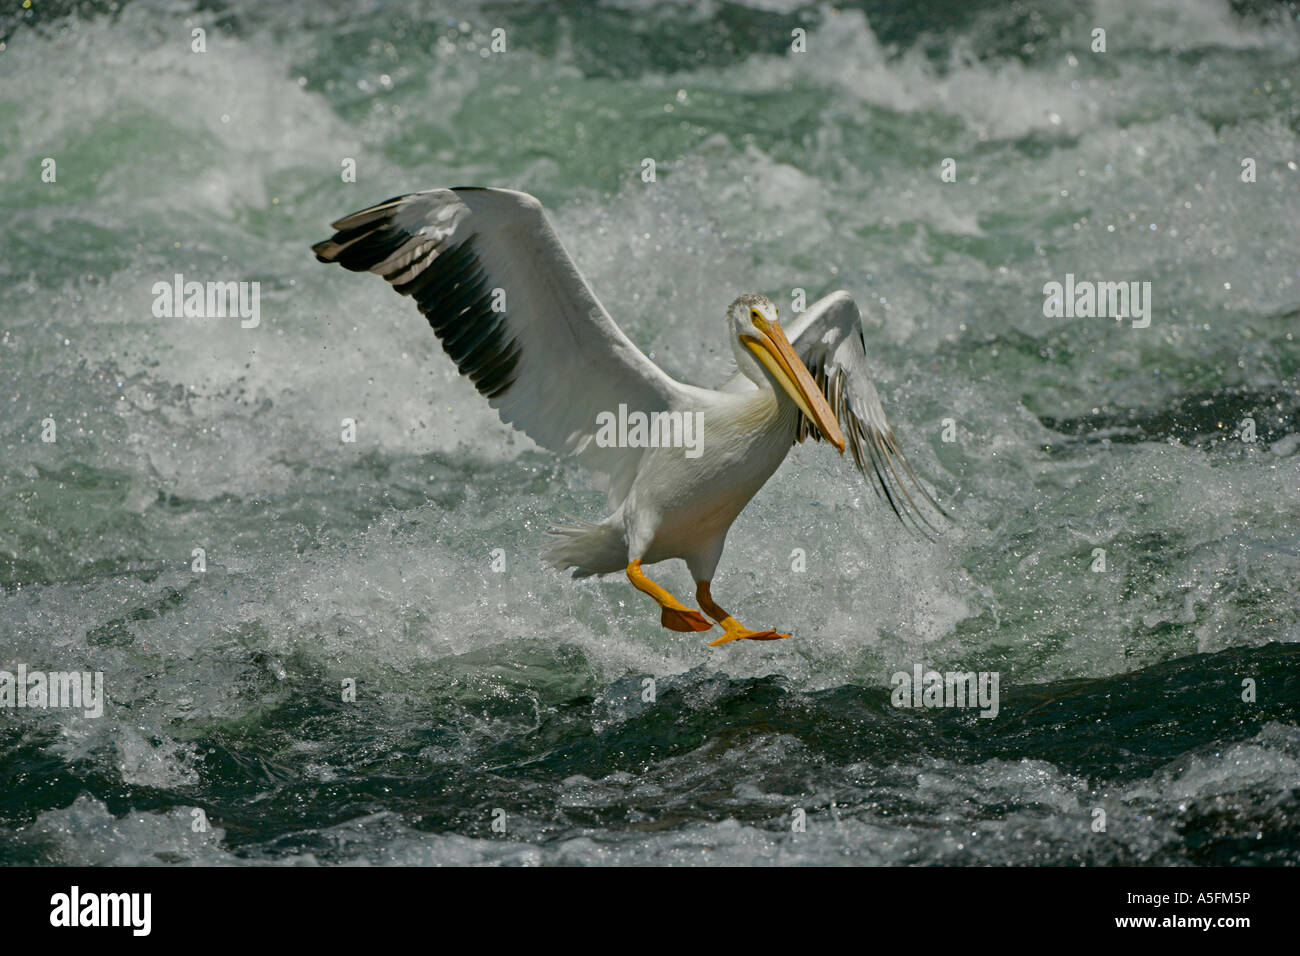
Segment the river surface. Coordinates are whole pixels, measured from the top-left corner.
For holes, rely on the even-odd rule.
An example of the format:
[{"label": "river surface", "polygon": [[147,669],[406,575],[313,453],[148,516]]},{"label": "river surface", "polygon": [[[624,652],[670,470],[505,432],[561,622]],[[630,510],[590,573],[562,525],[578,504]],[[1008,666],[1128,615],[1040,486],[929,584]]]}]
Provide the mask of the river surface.
[{"label": "river surface", "polygon": [[[1286,6],[1261,3],[706,4],[134,3],[5,5],[0,37],[0,670],[102,672],[105,711],[6,709],[0,713],[0,863],[1003,864],[1300,864],[1300,31]],[[540,197],[582,271],[627,333],[675,378],[714,386],[731,374],[722,313],[739,292],[765,292],[783,309],[843,287],[858,299],[876,384],[913,463],[954,518],[932,541],[907,530],[826,445],[799,445],[734,526],[713,592],[748,625],[793,631],[792,640],[707,647],[707,635],[670,633],[621,576],[576,582],[542,565],[545,527],[570,515],[600,518],[604,500],[582,471],[503,426],[443,354],[421,315],[377,279],[319,265],[309,252],[337,217],[406,190],[465,184],[515,186]],[[999,675],[998,712],[894,707],[891,676],[916,667]],[[259,319],[156,317],[154,283],[186,279],[260,282]],[[1045,284],[1078,280],[1150,283],[1147,319],[1047,315]],[[690,593],[677,562],[655,570],[667,587]]]}]

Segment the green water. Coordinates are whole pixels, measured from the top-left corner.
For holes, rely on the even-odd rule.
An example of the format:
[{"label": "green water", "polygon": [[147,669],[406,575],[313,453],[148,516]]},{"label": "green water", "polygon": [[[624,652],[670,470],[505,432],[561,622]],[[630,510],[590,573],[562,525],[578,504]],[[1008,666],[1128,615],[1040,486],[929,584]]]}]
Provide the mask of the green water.
[{"label": "green water", "polygon": [[[0,13],[0,277],[0,668],[102,671],[108,699],[102,719],[65,710],[0,712],[0,862],[998,863],[1296,863],[1300,764],[1295,647],[1300,635],[1300,190],[1296,23],[1283,5],[1056,3],[866,6],[580,4],[158,4],[136,1]],[[715,386],[731,372],[721,316],[736,293],[853,292],[882,400],[914,463],[955,519],[935,542],[908,533],[827,448],[799,446],[733,528],[713,591],[748,624],[793,631],[793,640],[710,649],[700,636],[671,633],[621,578],[575,582],[542,566],[543,529],[570,514],[600,517],[603,501],[581,472],[504,427],[442,354],[422,317],[378,280],[319,266],[309,252],[337,217],[405,190],[458,184],[511,185],[541,197],[580,268],[627,333],[675,378]],[[890,675],[914,667],[999,673],[999,715],[891,707]],[[1151,282],[1151,324],[1045,316],[1043,286],[1065,278]],[[174,276],[261,283],[260,320],[155,318],[152,286]],[[689,589],[683,567],[662,566],[664,584]],[[808,53],[790,52],[792,29],[807,30]],[[339,442],[342,418],[358,422],[356,443]],[[1107,29],[1107,52],[1089,50],[1094,26]],[[191,52],[192,28],[206,29],[206,53]]]}]

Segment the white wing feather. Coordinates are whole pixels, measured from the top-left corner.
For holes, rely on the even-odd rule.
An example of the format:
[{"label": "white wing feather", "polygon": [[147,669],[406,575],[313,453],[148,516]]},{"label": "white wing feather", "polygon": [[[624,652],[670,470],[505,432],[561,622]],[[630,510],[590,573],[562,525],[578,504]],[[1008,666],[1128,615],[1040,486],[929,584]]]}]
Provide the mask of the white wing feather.
[{"label": "white wing feather", "polygon": [[649,360],[618,327],[578,271],[534,196],[505,189],[460,188],[428,190],[392,199],[334,222],[335,236],[312,247],[319,260],[381,275],[399,292],[413,297],[463,374],[468,375],[504,421],[519,428],[540,445],[557,452],[578,454],[586,467],[609,478],[611,499],[621,500],[635,476],[642,449],[596,446],[597,413],[617,410],[619,403],[647,413],[668,410],[680,403],[683,388]]}]

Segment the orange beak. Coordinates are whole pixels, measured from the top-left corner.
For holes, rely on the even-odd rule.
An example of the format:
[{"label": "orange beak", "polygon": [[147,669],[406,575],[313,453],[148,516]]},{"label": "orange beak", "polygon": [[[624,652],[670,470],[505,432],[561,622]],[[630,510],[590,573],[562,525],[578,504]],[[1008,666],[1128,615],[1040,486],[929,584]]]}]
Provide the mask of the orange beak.
[{"label": "orange beak", "polygon": [[827,440],[843,453],[845,449],[845,439],[835,416],[805,365],[795,352],[779,324],[756,316],[753,321],[761,336],[742,334],[739,339],[765,366],[777,382]]}]

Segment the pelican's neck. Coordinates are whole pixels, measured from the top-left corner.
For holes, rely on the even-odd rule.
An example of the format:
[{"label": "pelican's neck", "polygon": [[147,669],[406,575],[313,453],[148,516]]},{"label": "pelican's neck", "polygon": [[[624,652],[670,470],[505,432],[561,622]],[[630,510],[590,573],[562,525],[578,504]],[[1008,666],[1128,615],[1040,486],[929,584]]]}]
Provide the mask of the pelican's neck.
[{"label": "pelican's neck", "polygon": [[799,414],[799,407],[778,384],[767,369],[741,342],[738,336],[732,336],[731,343],[738,371],[756,385],[756,391],[744,393],[747,399],[746,417],[752,415],[751,424],[757,429],[781,431],[787,428],[791,431],[795,429]]},{"label": "pelican's neck", "polygon": [[756,433],[781,433],[787,431],[794,432],[800,412],[796,403],[770,380],[763,376],[755,384],[757,389],[740,392],[743,407],[737,418],[744,428]]}]

